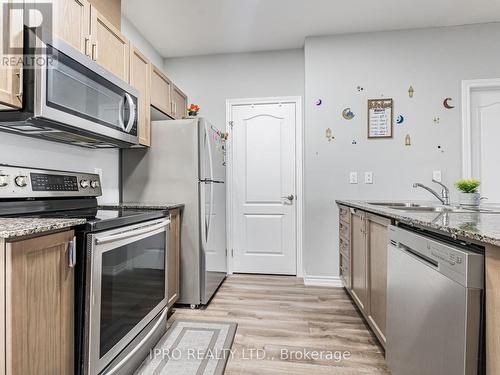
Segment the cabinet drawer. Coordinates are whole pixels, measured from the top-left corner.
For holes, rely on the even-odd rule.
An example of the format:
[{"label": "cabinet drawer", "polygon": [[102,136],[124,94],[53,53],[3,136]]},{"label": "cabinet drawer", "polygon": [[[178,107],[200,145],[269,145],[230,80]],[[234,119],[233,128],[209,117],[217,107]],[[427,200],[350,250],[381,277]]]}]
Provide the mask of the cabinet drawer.
[{"label": "cabinet drawer", "polygon": [[350,257],[350,250],[349,243],[343,239],[341,238],[340,237],[339,244],[339,250],[341,255],[349,259]]},{"label": "cabinet drawer", "polygon": [[341,255],[340,258],[340,274],[344,287],[348,288],[349,290],[350,286],[350,266],[349,259]]},{"label": "cabinet drawer", "polygon": [[343,206],[339,206],[339,213],[340,221],[344,221],[345,223],[349,224],[350,220],[350,211],[348,207]]},{"label": "cabinet drawer", "polygon": [[345,241],[349,242],[349,231],[350,233],[349,227],[351,227],[347,224],[341,221],[340,220],[339,226],[339,230],[340,238],[344,239]]}]

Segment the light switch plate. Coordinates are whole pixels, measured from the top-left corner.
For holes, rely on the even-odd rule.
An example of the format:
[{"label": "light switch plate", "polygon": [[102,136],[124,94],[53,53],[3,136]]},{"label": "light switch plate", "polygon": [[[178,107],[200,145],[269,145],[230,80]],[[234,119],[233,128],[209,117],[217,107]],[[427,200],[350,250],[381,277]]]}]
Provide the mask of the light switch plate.
[{"label": "light switch plate", "polygon": [[435,180],[439,182],[442,182],[442,174],[440,170],[437,170],[433,171],[433,180]]},{"label": "light switch plate", "polygon": [[357,184],[358,182],[358,173],[356,172],[350,172],[349,179],[350,184]]},{"label": "light switch plate", "polygon": [[371,172],[365,172],[364,179],[365,184],[373,184],[373,172],[369,171]]}]

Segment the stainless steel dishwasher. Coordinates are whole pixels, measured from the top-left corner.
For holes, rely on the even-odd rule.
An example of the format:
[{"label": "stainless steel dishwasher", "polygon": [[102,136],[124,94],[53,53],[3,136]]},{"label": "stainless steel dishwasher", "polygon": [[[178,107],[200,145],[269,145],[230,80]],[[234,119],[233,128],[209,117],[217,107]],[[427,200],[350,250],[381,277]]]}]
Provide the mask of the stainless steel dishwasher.
[{"label": "stainless steel dishwasher", "polygon": [[482,350],[483,324],[483,315],[484,255],[467,247],[391,225],[389,231],[387,297],[387,337],[386,360],[392,375],[477,375],[483,372]]}]

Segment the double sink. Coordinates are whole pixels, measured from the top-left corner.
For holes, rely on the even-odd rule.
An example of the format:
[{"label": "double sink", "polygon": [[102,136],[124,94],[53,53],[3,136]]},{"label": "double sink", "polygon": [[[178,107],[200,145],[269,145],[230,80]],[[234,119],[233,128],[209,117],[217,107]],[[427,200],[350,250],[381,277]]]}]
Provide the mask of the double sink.
[{"label": "double sink", "polygon": [[467,208],[459,206],[447,205],[439,205],[421,204],[409,202],[367,202],[368,204],[392,209],[406,212],[410,212],[449,213],[500,213],[500,208],[495,208],[473,207]]}]

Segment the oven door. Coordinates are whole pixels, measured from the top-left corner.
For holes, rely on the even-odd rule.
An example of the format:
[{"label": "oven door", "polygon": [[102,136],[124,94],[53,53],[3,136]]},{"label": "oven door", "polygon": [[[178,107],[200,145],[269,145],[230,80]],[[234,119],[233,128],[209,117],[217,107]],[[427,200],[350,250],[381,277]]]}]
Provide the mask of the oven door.
[{"label": "oven door", "polygon": [[89,255],[87,259],[87,288],[87,300],[86,307],[89,314],[85,328],[85,363],[86,373],[90,375],[99,374],[146,326],[157,315],[167,306],[167,286],[166,267],[169,226],[170,219],[162,219],[104,232],[89,235]]},{"label": "oven door", "polygon": [[44,55],[38,55],[39,59],[43,59],[48,63],[36,67],[35,74],[34,120],[44,121],[46,120],[70,126],[78,133],[98,135],[124,142],[132,145],[138,143],[138,93],[135,89],[59,38],[54,36],[50,44],[45,44],[38,37],[36,40],[37,46],[42,49]]}]

